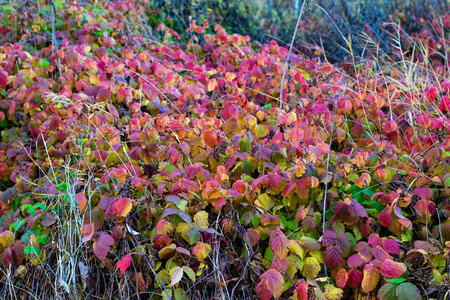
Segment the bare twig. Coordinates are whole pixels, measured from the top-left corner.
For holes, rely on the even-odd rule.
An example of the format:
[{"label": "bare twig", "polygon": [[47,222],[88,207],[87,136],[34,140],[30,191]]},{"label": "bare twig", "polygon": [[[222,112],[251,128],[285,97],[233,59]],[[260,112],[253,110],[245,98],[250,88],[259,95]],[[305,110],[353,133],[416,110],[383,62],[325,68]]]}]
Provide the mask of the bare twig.
[{"label": "bare twig", "polygon": [[290,57],[293,47],[300,21],[304,8],[306,1],[307,0],[304,0],[301,9],[297,22],[294,33],[291,43],[286,61],[284,70],[281,83],[280,92],[280,102],[279,109],[277,115],[278,115],[282,108],[283,100],[283,91],[285,78],[288,66],[290,63]]}]

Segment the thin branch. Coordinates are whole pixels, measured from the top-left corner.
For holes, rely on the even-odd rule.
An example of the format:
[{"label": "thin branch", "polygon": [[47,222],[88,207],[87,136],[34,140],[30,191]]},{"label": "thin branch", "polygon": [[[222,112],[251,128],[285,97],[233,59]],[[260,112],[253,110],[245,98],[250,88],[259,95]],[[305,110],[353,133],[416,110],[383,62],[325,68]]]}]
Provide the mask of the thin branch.
[{"label": "thin branch", "polygon": [[306,1],[307,0],[304,0],[301,9],[297,22],[294,33],[291,43],[286,61],[284,70],[281,83],[280,92],[280,102],[279,109],[277,113],[277,115],[278,115],[282,108],[283,100],[283,91],[285,78],[288,66],[290,63],[290,57],[293,47],[300,21],[304,8]]}]

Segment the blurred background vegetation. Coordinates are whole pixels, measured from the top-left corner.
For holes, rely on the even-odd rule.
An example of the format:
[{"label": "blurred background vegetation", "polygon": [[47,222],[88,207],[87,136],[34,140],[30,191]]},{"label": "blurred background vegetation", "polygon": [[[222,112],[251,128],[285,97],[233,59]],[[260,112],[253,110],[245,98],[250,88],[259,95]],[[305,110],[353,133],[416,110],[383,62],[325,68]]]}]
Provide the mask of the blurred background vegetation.
[{"label": "blurred background vegetation", "polygon": [[[364,55],[368,46],[367,39],[370,38],[382,51],[389,52],[392,48],[388,45],[390,36],[389,27],[399,23],[406,34],[421,32],[437,19],[449,10],[449,0],[367,0],[363,1],[343,0],[308,0],[305,5],[295,46],[300,48],[303,52],[318,53],[317,49],[324,49],[329,60],[335,62],[342,62],[348,59],[348,44],[351,44],[353,55],[358,56]],[[247,1],[237,0],[152,0],[149,9],[149,21],[155,25],[161,22],[175,30],[182,36],[189,38],[186,33],[190,20],[195,20],[201,24],[207,21],[212,25],[219,24],[229,32],[250,35],[253,39],[262,43],[274,39],[282,45],[290,42],[304,0],[251,0]]]}]

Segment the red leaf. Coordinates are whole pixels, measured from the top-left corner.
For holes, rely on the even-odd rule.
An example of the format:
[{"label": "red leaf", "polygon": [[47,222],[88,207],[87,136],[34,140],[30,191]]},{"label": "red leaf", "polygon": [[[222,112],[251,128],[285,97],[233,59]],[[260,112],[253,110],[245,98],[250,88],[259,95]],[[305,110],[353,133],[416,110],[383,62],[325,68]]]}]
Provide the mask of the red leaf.
[{"label": "red leaf", "polygon": [[406,272],[407,269],[405,264],[403,263],[396,262],[390,259],[386,259],[382,264],[380,268],[380,271],[383,276],[390,278],[399,278],[402,274]]},{"label": "red leaf", "polygon": [[377,235],[379,234],[372,234],[369,239],[367,243],[373,247],[380,246],[382,246],[382,239]]},{"label": "red leaf", "polygon": [[425,95],[427,99],[429,102],[433,102],[437,97],[438,93],[438,89],[435,87],[433,87],[431,88],[426,91],[425,90]]},{"label": "red leaf", "polygon": [[25,246],[21,241],[17,241],[9,247],[4,250],[2,257],[2,261],[6,268],[7,267],[13,263],[20,265],[23,261],[25,257],[25,255],[24,250]]},{"label": "red leaf", "polygon": [[218,145],[218,142],[217,135],[210,132],[203,131],[201,134],[202,139],[203,139],[207,146],[211,147],[212,148]]},{"label": "red leaf", "polygon": [[123,275],[126,270],[130,265],[131,261],[132,261],[131,254],[128,254],[122,258],[117,264],[117,268],[121,270],[121,276]]},{"label": "red leaf", "polygon": [[372,230],[369,225],[368,218],[367,218],[360,219],[360,220],[358,228],[363,235],[364,237],[368,237]]},{"label": "red leaf", "polygon": [[261,214],[260,216],[261,224],[263,227],[272,226],[270,225],[275,225],[275,226],[280,224],[281,222],[280,218],[278,216],[274,216],[266,214]]},{"label": "red leaf", "polygon": [[306,281],[302,279],[303,280],[298,280],[296,284],[297,294],[297,299],[300,300],[308,300],[308,285]]},{"label": "red leaf", "polygon": [[378,219],[381,225],[385,227],[389,227],[391,223],[391,216],[389,212],[390,211],[384,210],[383,211],[379,213],[379,215]]},{"label": "red leaf", "polygon": [[25,258],[25,251],[24,253],[25,246],[22,241],[16,241],[11,247],[13,255],[13,261],[18,265],[20,265],[23,261]]},{"label": "red leaf", "polygon": [[315,218],[311,216],[306,216],[302,221],[302,227],[306,233],[310,233],[311,232],[316,228],[317,224]]},{"label": "red leaf", "polygon": [[299,147],[302,140],[303,140],[304,134],[303,130],[301,128],[295,127],[290,131],[290,136],[289,140],[291,143],[293,147],[297,148]]},{"label": "red leaf", "polygon": [[154,247],[155,248],[158,250],[160,250],[165,247],[169,245],[172,241],[172,240],[169,236],[165,235],[160,235],[158,236],[157,236],[153,239]]},{"label": "red leaf", "polygon": [[343,253],[340,247],[338,246],[334,246],[327,248],[324,252],[324,260],[326,264],[330,269],[334,269],[340,265],[343,259]]},{"label": "red leaf", "polygon": [[247,234],[250,241],[251,246],[255,246],[258,243],[260,239],[260,235],[259,231],[252,228],[251,228],[247,230]]},{"label": "red leaf", "polygon": [[269,244],[272,251],[281,259],[285,258],[289,251],[289,240],[281,230],[277,226],[276,231],[272,231],[271,234]]},{"label": "red leaf", "polygon": [[5,71],[1,70],[0,71],[0,88],[1,88],[5,89],[7,84],[8,79],[8,75]]},{"label": "red leaf", "polygon": [[340,233],[337,237],[337,244],[341,249],[343,253],[344,256],[348,256],[349,255],[351,250],[351,246],[352,246],[348,239],[348,236],[344,233]]},{"label": "red leaf", "polygon": [[274,269],[270,269],[263,273],[260,277],[261,282],[257,284],[256,290],[259,297],[263,300],[269,300],[273,296],[276,300],[280,297],[283,291],[284,280],[281,273]]},{"label": "red leaf", "polygon": [[10,264],[12,264],[14,262],[12,253],[12,249],[9,247],[5,249],[2,255],[2,261],[5,267],[8,268]]},{"label": "red leaf", "polygon": [[94,237],[94,241],[93,248],[95,255],[103,262],[106,257],[107,253],[110,251],[110,247],[115,243],[113,238],[105,232],[101,232]]},{"label": "red leaf", "polygon": [[439,110],[440,109],[442,113],[444,113],[448,112],[450,105],[450,98],[449,98],[446,96],[442,96],[441,101],[439,106]]},{"label": "red leaf", "polygon": [[360,271],[356,269],[353,269],[348,272],[348,283],[349,287],[353,288],[354,287],[359,286],[363,279],[363,273]]},{"label": "red leaf", "polygon": [[401,209],[398,203],[398,201],[396,201],[394,205],[394,212],[396,216],[400,219],[399,222],[408,229],[409,229],[412,227],[412,223],[410,220],[403,216]]},{"label": "red leaf", "polygon": [[98,94],[97,96],[99,100],[104,101],[106,101],[110,99],[111,95],[111,93],[109,89],[101,89]]},{"label": "red leaf", "polygon": [[115,106],[109,103],[107,103],[107,107],[109,111],[115,118],[119,119],[120,117],[118,112]]},{"label": "red leaf", "polygon": [[400,250],[398,242],[392,239],[385,239],[387,240],[383,241],[383,246],[386,251],[387,252],[394,255],[398,255],[400,254]]},{"label": "red leaf", "polygon": [[88,202],[83,192],[81,192],[77,194],[76,193],[75,198],[78,204],[78,210],[79,208],[80,213],[84,213],[86,207]]}]

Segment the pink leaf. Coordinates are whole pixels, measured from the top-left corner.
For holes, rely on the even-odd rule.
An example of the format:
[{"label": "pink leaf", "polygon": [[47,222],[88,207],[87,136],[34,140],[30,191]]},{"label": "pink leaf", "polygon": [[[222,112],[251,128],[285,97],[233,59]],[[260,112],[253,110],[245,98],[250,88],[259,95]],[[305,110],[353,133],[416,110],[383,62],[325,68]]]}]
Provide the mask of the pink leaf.
[{"label": "pink leaf", "polygon": [[81,227],[80,231],[82,232],[82,242],[84,243],[88,241],[92,238],[95,231],[94,224],[92,223],[88,224],[87,224]]},{"label": "pink leaf", "polygon": [[358,254],[353,254],[353,255],[349,257],[347,261],[347,265],[351,268],[356,268],[358,267],[365,262],[363,258]]},{"label": "pink leaf", "polygon": [[423,187],[419,188],[416,188],[414,191],[414,192],[418,197],[423,198],[429,198],[430,196],[430,189],[427,187]]},{"label": "pink leaf", "polygon": [[387,252],[394,255],[398,255],[400,254],[400,250],[398,242],[392,239],[385,239],[387,240],[383,241],[383,246],[386,251]]},{"label": "pink leaf", "polygon": [[312,109],[312,113],[317,115],[327,113],[325,112],[329,112],[328,108],[326,104],[318,104]]},{"label": "pink leaf", "polygon": [[402,274],[406,272],[407,269],[405,264],[403,263],[396,262],[390,259],[386,259],[382,264],[380,268],[380,271],[383,276],[390,278],[399,278]]},{"label": "pink leaf", "polygon": [[281,231],[279,227],[277,227],[276,231],[272,231],[270,238],[269,244],[272,251],[281,259],[285,258],[289,251],[289,241],[285,234]]},{"label": "pink leaf", "polygon": [[108,252],[110,251],[110,247],[115,243],[114,239],[111,236],[104,232],[101,232],[94,237],[94,241],[93,248],[95,255],[102,261],[104,261]]}]

